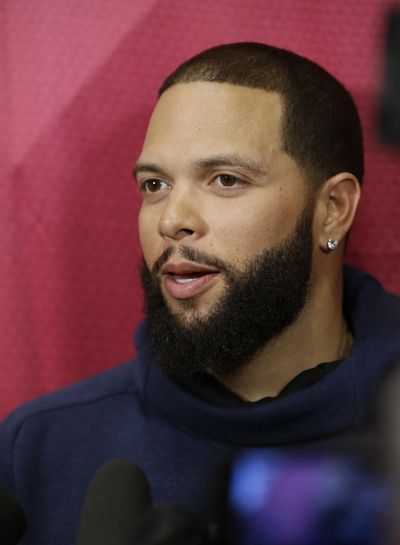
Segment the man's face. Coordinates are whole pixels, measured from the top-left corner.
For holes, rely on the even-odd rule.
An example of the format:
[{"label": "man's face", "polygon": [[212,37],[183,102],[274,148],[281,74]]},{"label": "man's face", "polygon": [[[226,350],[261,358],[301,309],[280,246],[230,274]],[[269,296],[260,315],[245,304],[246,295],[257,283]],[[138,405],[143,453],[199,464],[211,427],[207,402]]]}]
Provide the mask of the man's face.
[{"label": "man's face", "polygon": [[[245,271],[247,266],[255,257],[280,246],[293,231],[308,202],[306,181],[294,160],[282,150],[280,124],[282,107],[280,96],[276,93],[219,83],[195,82],[175,85],[164,93],[157,104],[149,125],[142,152],[137,165],[137,178],[143,197],[139,218],[139,232],[145,262],[158,278],[166,304],[182,325],[189,325],[194,318],[206,317],[221,299],[227,287],[227,276],[221,266],[226,264],[236,271]],[[196,259],[179,251],[185,246],[198,254]],[[207,256],[202,263],[199,255]]]},{"label": "man's face", "polygon": [[220,375],[232,373],[254,358],[265,345],[295,321],[307,300],[313,255],[312,212],[307,185],[297,165],[282,149],[280,134],[281,102],[278,94],[226,84],[198,82],[173,86],[160,99],[150,122],[142,153],[136,168],[136,176],[144,198],[139,217],[139,228],[144,257],[142,279],[145,292],[149,343],[162,368],[175,373],[190,373],[205,371]]}]

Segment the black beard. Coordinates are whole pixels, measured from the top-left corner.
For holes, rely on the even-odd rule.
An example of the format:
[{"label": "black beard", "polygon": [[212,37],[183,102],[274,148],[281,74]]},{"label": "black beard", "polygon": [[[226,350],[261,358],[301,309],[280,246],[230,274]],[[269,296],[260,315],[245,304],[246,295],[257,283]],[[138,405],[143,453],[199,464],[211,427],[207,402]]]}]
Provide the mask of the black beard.
[{"label": "black beard", "polygon": [[[312,213],[307,208],[300,217],[294,230],[279,246],[265,251],[248,262],[243,272],[227,263],[186,246],[179,247],[179,255],[192,261],[216,267],[225,278],[226,286],[224,293],[209,312],[203,316],[195,311],[195,298],[182,301],[183,315],[172,313],[164,299],[156,272],[174,251],[169,249],[158,259],[152,273],[143,261],[141,275],[145,298],[145,312],[147,316],[147,332],[151,349],[163,370],[180,375],[186,375],[201,372],[224,375],[233,373],[254,358],[263,347],[297,319],[308,297],[313,253],[312,228]],[[189,320],[185,317],[189,308],[193,308]]]}]

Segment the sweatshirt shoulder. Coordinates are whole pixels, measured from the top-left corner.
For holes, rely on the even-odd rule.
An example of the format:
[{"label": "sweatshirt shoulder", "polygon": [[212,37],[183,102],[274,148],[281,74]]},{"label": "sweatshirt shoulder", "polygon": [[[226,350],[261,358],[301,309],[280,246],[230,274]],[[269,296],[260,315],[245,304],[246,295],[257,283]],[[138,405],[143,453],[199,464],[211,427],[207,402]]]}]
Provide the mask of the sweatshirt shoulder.
[{"label": "sweatshirt shoulder", "polygon": [[399,296],[385,290],[377,279],[365,272],[346,265],[344,268],[344,304],[352,311],[362,309],[363,312],[368,311],[370,317],[377,314],[382,318],[383,315],[390,321],[398,324],[400,317],[400,298]]},{"label": "sweatshirt shoulder", "polygon": [[28,420],[40,415],[59,412],[66,412],[79,406],[96,404],[105,399],[124,394],[128,394],[135,391],[140,392],[143,386],[143,374],[138,358],[118,365],[111,369],[94,376],[78,382],[72,385],[44,395],[26,403],[10,414],[1,425],[2,431],[6,428],[16,431]]},{"label": "sweatshirt shoulder", "polygon": [[0,425],[0,483],[13,491],[14,460],[16,456],[21,457],[41,448],[48,440],[54,444],[58,442],[74,440],[75,430],[95,428],[110,408],[114,408],[114,416],[142,395],[146,364],[136,358],[97,375],[81,381],[73,385],[39,397],[23,405],[10,414]]}]

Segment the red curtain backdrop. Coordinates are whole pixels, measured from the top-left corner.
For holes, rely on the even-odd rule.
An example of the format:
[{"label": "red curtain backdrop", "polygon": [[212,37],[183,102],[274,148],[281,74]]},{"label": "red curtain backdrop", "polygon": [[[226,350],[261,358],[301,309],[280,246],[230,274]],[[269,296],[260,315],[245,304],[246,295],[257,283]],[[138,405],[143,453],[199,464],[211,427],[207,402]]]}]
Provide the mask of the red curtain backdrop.
[{"label": "red curtain backdrop", "polygon": [[375,274],[387,288],[400,294],[400,150],[386,148],[377,138],[376,119],[383,69],[383,33],[385,14],[390,3],[378,0],[201,0],[34,0],[2,0],[0,7],[0,329],[1,369],[0,412],[2,416],[24,401],[100,371],[130,357],[134,352],[132,336],[141,315],[142,300],[138,276],[140,253],[135,222],[139,200],[130,172],[140,149],[146,125],[160,82],[178,63],[208,46],[235,41],[260,41],[295,50],[322,64],[348,86],[360,107],[366,138],[366,177],[362,204],[348,250],[348,261]]}]

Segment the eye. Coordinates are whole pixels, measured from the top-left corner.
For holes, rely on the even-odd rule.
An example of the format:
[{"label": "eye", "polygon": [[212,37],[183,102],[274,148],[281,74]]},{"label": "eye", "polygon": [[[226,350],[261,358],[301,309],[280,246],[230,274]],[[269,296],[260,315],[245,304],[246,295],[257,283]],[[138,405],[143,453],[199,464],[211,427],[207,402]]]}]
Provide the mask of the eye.
[{"label": "eye", "polygon": [[230,188],[235,187],[241,187],[245,185],[246,183],[245,181],[233,175],[227,174],[220,174],[214,178],[215,182],[218,187]]},{"label": "eye", "polygon": [[156,192],[164,190],[169,189],[169,185],[165,182],[159,179],[155,178],[150,178],[152,179],[147,179],[141,182],[140,183],[140,190],[145,193],[156,193]]}]

